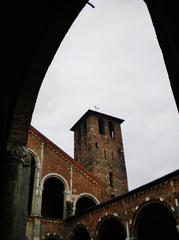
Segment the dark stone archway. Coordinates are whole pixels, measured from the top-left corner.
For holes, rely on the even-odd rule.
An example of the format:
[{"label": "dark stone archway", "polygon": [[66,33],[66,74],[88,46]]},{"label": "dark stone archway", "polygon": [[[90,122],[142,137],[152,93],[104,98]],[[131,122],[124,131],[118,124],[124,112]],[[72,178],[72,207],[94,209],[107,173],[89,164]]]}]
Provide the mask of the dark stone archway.
[{"label": "dark stone archway", "polygon": [[96,240],[125,240],[126,238],[126,234],[125,230],[123,226],[117,218],[113,217],[107,217],[106,219],[102,220],[98,228],[98,231]]},{"label": "dark stone archway", "polygon": [[45,240],[58,240],[59,238],[54,237],[50,237]]},{"label": "dark stone archway", "polygon": [[95,201],[91,198],[87,196],[84,196],[80,198],[79,199],[76,204],[76,209],[75,214],[78,214],[85,211],[86,210],[91,208],[97,205],[96,202],[97,201]]},{"label": "dark stone archway", "polygon": [[42,198],[42,216],[45,217],[52,218],[56,218],[63,219],[64,205],[64,185],[62,181],[57,178],[53,177],[51,177],[46,180],[44,184]]},{"label": "dark stone archway", "polygon": [[89,234],[85,227],[83,226],[79,226],[75,231],[73,235],[71,240],[90,240],[91,239]]},{"label": "dark stone archway", "polygon": [[172,1],[172,2],[168,0],[165,1],[161,0],[144,0],[146,3],[153,23],[158,41],[159,44],[162,52],[167,70],[171,86],[175,100],[175,101],[179,112],[179,90],[178,86],[179,72],[179,35],[177,30],[179,27],[178,3],[177,1]]},{"label": "dark stone archway", "polygon": [[42,1],[43,0],[36,1],[32,0],[25,2],[17,1],[10,4],[7,1],[3,6],[3,17],[1,53],[2,62],[1,69],[1,74],[3,81],[1,85],[0,104],[0,192],[1,222],[1,235],[2,239],[25,240],[25,234],[26,222],[28,203],[29,167],[29,163],[26,156],[28,151],[25,148],[27,141],[28,132],[34,108],[39,90],[47,70],[58,48],[73,22],[86,4],[88,0],[78,0],[74,1],[56,0],[52,1],[48,0]]},{"label": "dark stone archway", "polygon": [[50,238],[46,238],[46,240],[59,240],[59,238],[53,237],[48,237]]},{"label": "dark stone archway", "polygon": [[52,236],[45,238],[45,240],[59,240],[61,239],[57,236]]},{"label": "dark stone archway", "polygon": [[135,230],[135,235],[138,240],[144,240],[142,239],[149,240],[179,240],[179,237],[177,232],[175,219],[168,208],[159,203],[151,203],[141,209],[136,217]]},{"label": "dark stone archway", "polygon": [[[0,170],[1,222],[1,235],[2,239],[12,239],[23,240],[25,237],[25,228],[27,209],[28,189],[24,190],[24,186],[28,186],[29,181],[26,167],[28,167],[24,155],[27,151],[22,147],[26,145],[28,131],[38,92],[46,72],[59,46],[74,20],[85,5],[88,0],[71,0],[67,1],[63,0],[59,1],[42,0],[36,1],[33,0],[25,2],[15,1],[10,4],[5,2],[3,8],[4,15],[1,41],[2,39],[1,49],[2,63],[1,70],[2,81],[0,99]],[[177,85],[179,77],[179,43],[178,30],[179,26],[178,5],[177,1],[149,0],[145,0],[149,10],[164,57],[176,103],[179,107],[179,91]],[[10,147],[12,151],[11,158],[7,152]],[[22,192],[24,198],[19,198]],[[17,193],[16,189],[19,189]]]}]

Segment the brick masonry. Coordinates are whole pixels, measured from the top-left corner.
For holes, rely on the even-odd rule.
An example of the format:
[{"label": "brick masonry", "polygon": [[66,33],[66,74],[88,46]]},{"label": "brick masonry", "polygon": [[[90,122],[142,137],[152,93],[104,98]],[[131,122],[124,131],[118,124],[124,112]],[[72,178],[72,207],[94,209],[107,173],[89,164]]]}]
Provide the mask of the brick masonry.
[{"label": "brick masonry", "polygon": [[[123,194],[127,192],[128,190],[127,176],[124,155],[122,137],[121,128],[121,124],[123,120],[116,118],[112,117],[108,115],[96,112],[97,111],[88,110],[76,124],[71,128],[74,132],[74,139],[75,159],[95,176],[102,180],[107,186],[109,196],[111,193],[115,196]],[[102,133],[100,133],[99,120],[101,120],[103,125]],[[111,125],[111,128],[108,126]]]},{"label": "brick masonry", "polygon": [[[77,228],[83,226],[89,234],[92,239],[98,240],[98,232],[99,228],[106,219],[115,218],[121,223],[128,239],[135,239],[136,224],[139,217],[140,213],[145,207],[156,203],[168,210],[176,223],[177,228],[179,228],[179,170],[132,191],[128,192],[127,179],[123,149],[121,129],[120,126],[123,120],[112,117],[92,111],[85,114],[72,128],[74,133],[75,160],[67,154],[42,134],[36,129],[31,127],[29,131],[28,146],[30,152],[35,163],[35,170],[32,201],[32,208],[27,220],[27,224],[26,235],[29,240],[37,240],[54,238],[59,239],[71,240],[74,233]],[[43,217],[41,211],[44,182],[51,177],[58,178],[64,185],[64,210],[63,219],[56,219]],[[97,205],[92,209],[78,215],[74,215],[77,201],[85,196],[94,200]],[[103,119],[104,125],[104,134],[99,133],[99,128],[98,121],[99,117]],[[113,172],[114,184],[112,189],[109,181],[109,172]],[[111,137],[109,130],[109,122],[112,122],[115,137]],[[84,124],[86,128],[84,135],[83,131]],[[81,133],[79,142],[79,126]],[[110,194],[114,194],[112,199]]]}]

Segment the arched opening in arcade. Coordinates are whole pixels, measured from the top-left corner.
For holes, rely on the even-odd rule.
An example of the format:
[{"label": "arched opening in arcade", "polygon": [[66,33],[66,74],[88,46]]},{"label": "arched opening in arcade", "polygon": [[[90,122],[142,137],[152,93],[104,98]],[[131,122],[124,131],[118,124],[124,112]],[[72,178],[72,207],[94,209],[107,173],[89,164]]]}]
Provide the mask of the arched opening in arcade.
[{"label": "arched opening in arcade", "polygon": [[77,228],[74,233],[72,237],[72,240],[90,240],[91,239],[89,234],[87,230],[84,226],[81,226]]},{"label": "arched opening in arcade", "polygon": [[42,211],[41,209],[42,215],[43,217],[54,218],[58,218],[63,219],[64,205],[64,188],[65,190],[64,183],[58,178],[54,177],[50,177],[45,181],[43,190],[42,199]]},{"label": "arched opening in arcade", "polygon": [[95,199],[94,199],[90,196],[83,196],[81,197],[77,200],[75,214],[78,214],[84,212],[84,211],[93,207],[97,205],[97,203]]},{"label": "arched opening in arcade", "polygon": [[50,238],[46,238],[46,240],[59,240],[59,238],[55,237],[48,237]]},{"label": "arched opening in arcade", "polygon": [[35,159],[31,154],[31,161],[30,172],[30,176],[29,191],[28,206],[28,215],[31,215],[32,211],[33,194],[34,188],[35,171],[36,167],[36,163]]},{"label": "arched opening in arcade", "polygon": [[98,228],[96,240],[125,240],[126,238],[126,233],[124,228],[120,221],[116,218],[114,217],[107,217],[101,222]]},{"label": "arched opening in arcade", "polygon": [[176,222],[174,217],[170,210],[165,206],[159,203],[150,203],[152,204],[148,204],[142,208],[139,212],[136,217],[135,228],[135,237],[139,240],[144,240],[142,239],[149,240],[178,240],[179,238],[176,227]]},{"label": "arched opening in arcade", "polygon": [[57,236],[50,236],[46,238],[44,239],[46,240],[57,240],[61,239]]}]

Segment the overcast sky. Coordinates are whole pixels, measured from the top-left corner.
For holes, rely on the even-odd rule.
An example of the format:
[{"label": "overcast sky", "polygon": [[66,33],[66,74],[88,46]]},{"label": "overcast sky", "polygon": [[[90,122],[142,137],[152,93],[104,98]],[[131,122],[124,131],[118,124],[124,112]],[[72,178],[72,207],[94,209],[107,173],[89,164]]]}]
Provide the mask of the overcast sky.
[{"label": "overcast sky", "polygon": [[162,55],[148,11],[143,0],[91,0],[95,7],[86,6],[76,20],[67,34],[58,50],[42,84],[31,124],[70,155],[73,156],[73,132],[68,131],[80,117],[89,109],[95,110],[94,105],[99,107],[99,111],[125,120],[122,126],[124,149],[129,185],[130,190],[178,169],[179,163],[179,133],[178,114]]}]

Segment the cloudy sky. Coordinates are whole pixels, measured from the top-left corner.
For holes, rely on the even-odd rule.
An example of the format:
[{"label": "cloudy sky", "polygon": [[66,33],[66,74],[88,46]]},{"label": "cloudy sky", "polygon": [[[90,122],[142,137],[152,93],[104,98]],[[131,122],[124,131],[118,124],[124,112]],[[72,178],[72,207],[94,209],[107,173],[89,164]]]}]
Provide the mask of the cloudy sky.
[{"label": "cloudy sky", "polygon": [[151,20],[145,4],[142,0],[91,0],[95,7],[86,6],[78,17],[65,37],[63,42],[57,52],[52,63],[49,68],[41,88],[31,124],[70,155],[73,156],[73,132],[68,131],[78,119],[89,109],[95,110],[94,105],[100,107],[98,111],[126,120],[122,125],[123,140],[129,185],[130,190],[135,188],[173,171],[179,168],[179,132],[178,115],[172,92],[170,86],[161,51],[159,47]]}]

